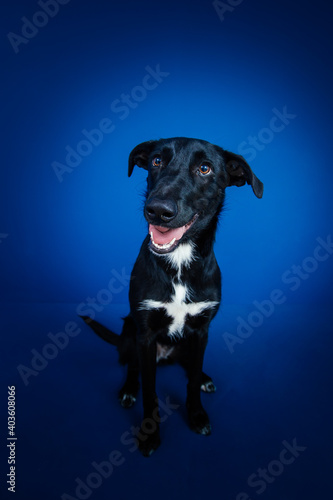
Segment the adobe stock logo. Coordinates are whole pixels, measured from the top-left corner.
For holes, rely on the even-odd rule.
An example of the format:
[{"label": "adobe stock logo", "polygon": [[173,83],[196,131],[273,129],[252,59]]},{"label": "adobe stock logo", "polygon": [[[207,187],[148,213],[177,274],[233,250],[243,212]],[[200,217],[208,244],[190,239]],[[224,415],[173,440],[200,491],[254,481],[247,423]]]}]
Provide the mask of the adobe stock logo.
[{"label": "adobe stock logo", "polygon": [[126,269],[123,267],[120,274],[116,269],[111,270],[112,276],[106,287],[103,288],[98,291],[95,297],[88,297],[76,307],[76,312],[78,316],[89,316],[92,320],[96,317],[96,312],[102,312],[106,306],[107,306],[113,301],[114,295],[121,293],[124,289],[128,287],[131,279],[131,274],[127,274]]},{"label": "adobe stock logo", "polygon": [[[39,347],[38,350],[34,348],[30,351],[32,356],[28,364],[21,364],[17,365],[17,370],[25,386],[29,385],[31,377],[35,378],[48,367],[51,361],[57,358],[59,354],[65,350],[69,344],[72,338],[77,337],[81,332],[81,330],[75,321],[68,321],[62,330],[54,334],[50,331],[47,335],[47,343]],[[119,273],[115,268],[111,272],[112,276],[108,283],[107,287],[100,289],[95,297],[87,297],[85,301],[80,303],[75,310],[78,315],[87,315],[92,319],[96,316],[96,311],[100,312],[113,301],[115,295],[121,293],[129,284],[131,276],[127,274],[124,267]]]},{"label": "adobe stock logo", "polygon": [[[226,332],[222,335],[228,349],[232,355],[235,351],[235,346],[239,344],[243,344],[245,340],[251,337],[255,330],[262,326],[266,319],[270,318],[275,312],[278,306],[280,306],[288,300],[288,293],[297,291],[318,269],[333,253],[333,243],[331,235],[327,235],[326,239],[319,237],[315,240],[318,244],[314,249],[311,254],[304,258],[300,264],[294,265],[281,274],[281,281],[284,285],[284,289],[280,288],[274,288],[270,293],[268,297],[261,301],[253,300],[254,309],[249,313],[247,317],[238,316],[236,319],[237,323],[234,333]],[[287,291],[285,288],[287,284]]]},{"label": "adobe stock logo", "polygon": [[114,132],[116,128],[116,118],[122,121],[126,119],[135,108],[146,99],[150,92],[156,89],[170,74],[169,72],[161,71],[160,64],[157,64],[154,68],[148,65],[144,68],[146,72],[139,85],[134,86],[128,93],[123,92],[119,97],[111,102],[110,107],[112,115],[101,119],[95,128],[88,130],[85,128],[81,130],[81,136],[79,142],[73,147],[69,143],[65,148],[65,157],[63,162],[53,161],[51,166],[59,182],[63,182],[64,176],[74,171],[76,167],[80,165],[83,159],[89,156],[102,142],[105,136]]},{"label": "adobe stock logo", "polygon": [[51,360],[54,360],[59,354],[62,351],[68,346],[71,338],[75,337],[81,333],[81,330],[74,321],[69,321],[65,326],[63,330],[56,333],[49,332],[47,335],[49,343],[45,344],[38,350],[34,348],[31,351],[32,357],[28,366],[21,364],[17,365],[17,370],[25,386],[29,384],[31,376],[35,377],[45,370]]},{"label": "adobe stock logo", "polygon": [[[254,493],[258,495],[264,493],[269,486],[284,472],[285,468],[293,464],[295,461],[307,448],[306,446],[301,446],[297,443],[297,439],[295,437],[291,443],[286,440],[282,441],[283,448],[279,454],[278,458],[270,461],[265,468],[261,467],[255,472],[250,475],[247,480],[247,485],[251,488],[255,488]],[[245,492],[241,492],[236,496],[236,500],[251,500],[252,496]]]},{"label": "adobe stock logo", "polygon": [[0,233],[0,245],[2,242],[2,240],[7,238],[8,236],[8,234],[4,233]]},{"label": "adobe stock logo", "polygon": [[53,18],[58,14],[60,5],[64,5],[68,4],[70,0],[38,0],[38,6],[43,10],[39,10],[34,13],[31,20],[24,16],[20,19],[23,23],[21,30],[21,34],[10,32],[6,35],[15,53],[17,54],[22,44],[26,45],[27,43],[39,33],[39,29],[44,27],[49,23],[49,18]]},{"label": "adobe stock logo", "polygon": [[[76,477],[74,486],[72,486],[72,494],[64,493],[61,496],[61,500],[88,500],[98,488],[100,488],[115,472],[117,468],[126,462],[126,457],[123,451],[114,448],[102,462],[92,461],[89,474],[85,475],[84,480],[80,477]],[[145,441],[150,433],[155,431],[158,424],[166,421],[181,405],[171,402],[168,395],[165,400],[158,400],[159,411],[155,412],[153,419],[149,418],[144,419],[141,426],[132,426],[120,436],[120,444],[124,447],[128,447],[126,451],[133,454],[138,449],[140,442]]]},{"label": "adobe stock logo", "polygon": [[225,18],[224,15],[228,12],[232,12],[236,9],[234,8],[238,6],[245,0],[228,0],[225,2],[223,2],[219,0],[215,0],[212,4],[221,22],[223,22]]},{"label": "adobe stock logo", "polygon": [[256,158],[257,152],[260,152],[264,150],[266,146],[272,142],[277,134],[281,133],[289,125],[291,121],[295,119],[298,115],[288,112],[286,104],[281,111],[276,108],[272,109],[273,116],[271,118],[267,126],[260,129],[257,133],[257,135],[249,135],[245,141],[241,142],[238,146],[238,153],[244,157],[246,161],[251,162]]}]

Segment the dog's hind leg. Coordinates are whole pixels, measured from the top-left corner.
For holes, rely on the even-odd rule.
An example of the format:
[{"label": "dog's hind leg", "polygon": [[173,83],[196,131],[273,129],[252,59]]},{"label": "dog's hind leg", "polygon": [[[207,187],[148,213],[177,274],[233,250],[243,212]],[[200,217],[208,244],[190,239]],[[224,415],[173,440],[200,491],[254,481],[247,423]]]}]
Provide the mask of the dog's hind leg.
[{"label": "dog's hind leg", "polygon": [[80,316],[92,329],[100,338],[113,345],[117,346],[119,357],[119,362],[124,365],[128,365],[127,372],[127,378],[122,388],[119,392],[118,397],[121,404],[124,408],[129,408],[135,403],[137,394],[139,387],[139,376],[138,359],[136,345],[136,326],[131,316],[130,315],[124,318],[124,323],[122,333],[120,336],[116,334],[98,322],[86,316]]},{"label": "dog's hind leg", "polygon": [[136,368],[128,365],[127,371],[127,375],[126,380],[123,386],[120,390],[118,396],[119,401],[122,407],[127,408],[132,407],[136,400],[137,393],[139,389],[139,370]]},{"label": "dog's hind leg", "polygon": [[136,342],[137,327],[133,319],[129,314],[124,320],[123,328],[118,347],[119,357],[119,362],[124,365],[127,365],[127,376],[124,384],[117,395],[121,405],[125,408],[129,408],[132,407],[136,400],[139,387],[139,366]]},{"label": "dog's hind leg", "polygon": [[156,383],[156,360],[157,346],[155,341],[148,342],[142,339],[138,339],[138,352],[140,363],[140,367],[142,383],[142,392],[144,416],[141,426],[141,435],[139,444],[139,448],[143,455],[147,457],[151,455],[158,447],[160,443],[159,422],[160,424],[159,405],[155,387]]}]

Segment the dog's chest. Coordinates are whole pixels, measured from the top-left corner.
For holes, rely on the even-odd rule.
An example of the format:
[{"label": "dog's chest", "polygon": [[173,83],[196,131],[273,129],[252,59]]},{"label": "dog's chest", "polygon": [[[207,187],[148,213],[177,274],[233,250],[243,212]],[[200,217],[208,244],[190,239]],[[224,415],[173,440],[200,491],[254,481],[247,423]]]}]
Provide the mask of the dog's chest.
[{"label": "dog's chest", "polygon": [[173,292],[169,300],[164,302],[151,299],[144,300],[140,305],[140,310],[149,310],[153,311],[160,310],[166,314],[171,319],[168,329],[168,336],[172,338],[180,338],[183,334],[187,318],[192,318],[199,315],[205,311],[218,305],[218,302],[206,300],[205,301],[195,302],[190,299],[190,294],[187,286],[182,283],[172,283],[173,287]]},{"label": "dog's chest", "polygon": [[200,315],[206,311],[217,306],[219,302],[212,300],[194,300],[194,296],[202,298],[202,291],[195,290],[182,279],[182,272],[184,268],[190,269],[191,264],[196,258],[191,244],[187,243],[179,246],[174,252],[165,256],[170,266],[176,271],[176,275],[171,279],[172,291],[167,300],[156,300],[150,298],[142,301],[139,305],[139,310],[150,311],[155,315],[160,311],[161,315],[158,321],[153,321],[156,329],[162,328],[163,318],[168,317],[167,335],[172,339],[178,339],[183,336],[186,322]]}]

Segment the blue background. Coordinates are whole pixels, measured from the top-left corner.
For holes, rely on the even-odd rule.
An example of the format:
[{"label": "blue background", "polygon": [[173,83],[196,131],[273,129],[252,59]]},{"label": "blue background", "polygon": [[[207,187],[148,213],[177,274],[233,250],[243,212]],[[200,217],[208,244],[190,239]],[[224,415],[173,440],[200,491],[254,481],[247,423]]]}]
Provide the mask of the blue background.
[{"label": "blue background", "polygon": [[[328,252],[326,261],[313,260],[319,239],[328,241],[332,231],[331,161],[332,115],[331,29],[332,7],[326,3],[246,0],[225,12],[222,20],[211,1],[126,2],[118,3],[71,0],[15,50],[7,37],[10,32],[21,35],[25,17],[31,21],[42,7],[31,1],[14,1],[1,8],[1,45],[4,74],[2,81],[2,151],[0,196],[1,336],[2,340],[1,429],[1,490],[6,494],[6,385],[17,385],[17,498],[57,499],[65,492],[75,497],[75,477],[84,480],[93,469],[90,463],[105,461],[112,450],[119,449],[126,461],[90,495],[92,499],[129,498],[139,493],[146,499],[175,497],[236,499],[239,492],[246,492],[252,500],[259,497],[282,500],[326,498],[332,488],[330,473],[332,468],[331,347],[333,257]],[[120,443],[120,436],[140,421],[142,399],[130,413],[119,407],[116,395],[124,375],[114,350],[93,336],[77,319],[77,310],[96,300],[99,310],[95,316],[118,332],[127,309],[128,278],[147,228],[142,213],[145,172],[136,168],[131,179],[127,179],[127,159],[131,149],[143,140],[180,135],[205,139],[235,152],[249,150],[245,156],[266,187],[262,201],[255,198],[249,187],[230,188],[217,236],[216,253],[223,275],[223,306],[213,324],[204,366],[219,387],[215,395],[203,395],[204,404],[212,419],[213,433],[209,438],[193,435],[186,426],[184,373],[177,366],[158,371],[158,392],[162,400],[168,396],[180,406],[162,426],[162,446],[149,461]],[[260,494],[246,484],[250,475],[279,457],[283,440],[294,440],[308,448]],[[17,366],[31,367],[32,348],[41,353],[50,340],[47,334],[61,332],[70,321],[76,321],[82,331],[42,369],[24,383]],[[105,119],[112,120],[113,129],[60,180],[53,167],[55,161],[64,165],[68,147],[75,149],[85,137],[81,130],[93,131]],[[277,288],[285,297],[243,342],[228,347],[225,332],[236,336],[239,317],[248,322],[258,302],[266,301]],[[165,74],[154,90],[138,91],[147,73],[147,66]],[[268,132],[275,109],[282,113],[284,107],[292,117],[280,132]],[[128,93],[132,104],[121,112],[116,102]],[[295,271],[294,265],[304,267],[298,283],[288,281]],[[113,292],[103,292],[116,275]],[[248,145],[257,136],[257,148]]]}]

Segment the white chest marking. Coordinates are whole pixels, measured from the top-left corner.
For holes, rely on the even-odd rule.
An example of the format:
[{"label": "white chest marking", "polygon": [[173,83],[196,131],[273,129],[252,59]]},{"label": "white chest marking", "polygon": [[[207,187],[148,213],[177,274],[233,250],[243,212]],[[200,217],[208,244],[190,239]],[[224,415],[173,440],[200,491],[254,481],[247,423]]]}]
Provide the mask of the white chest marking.
[{"label": "white chest marking", "polygon": [[173,252],[164,255],[164,256],[172,267],[178,271],[178,279],[180,279],[181,274],[182,266],[189,267],[191,263],[195,258],[193,250],[193,245],[190,241],[189,243],[180,244]]},{"label": "white chest marking", "polygon": [[161,308],[165,310],[167,315],[173,319],[169,327],[168,335],[173,338],[180,337],[182,336],[186,315],[195,316],[207,309],[218,305],[218,302],[214,301],[191,302],[189,298],[189,293],[187,287],[181,284],[173,284],[174,292],[169,301],[167,302],[156,301],[151,299],[144,300],[140,305],[140,309],[146,310],[157,309]]}]

